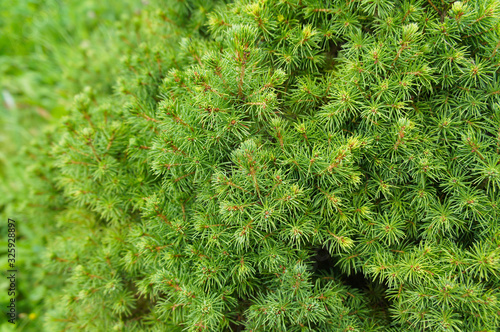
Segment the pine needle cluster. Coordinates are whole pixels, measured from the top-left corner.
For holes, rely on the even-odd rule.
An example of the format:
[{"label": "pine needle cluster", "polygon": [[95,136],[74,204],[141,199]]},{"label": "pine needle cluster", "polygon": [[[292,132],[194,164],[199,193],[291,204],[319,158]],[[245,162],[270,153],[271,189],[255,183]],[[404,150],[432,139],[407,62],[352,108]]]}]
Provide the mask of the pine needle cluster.
[{"label": "pine needle cluster", "polygon": [[500,329],[500,42],[500,3],[496,0],[445,1],[396,0],[242,0],[228,5],[197,1],[170,2],[138,17],[135,32],[122,37],[132,45],[122,59],[124,71],[116,86],[116,95],[98,103],[91,88],[80,94],[53,151],[60,173],[57,182],[70,202],[62,216],[62,235],[52,246],[48,259],[57,268],[66,270],[70,277],[63,302],[48,320],[49,327],[97,331],[393,331],[494,331]]}]

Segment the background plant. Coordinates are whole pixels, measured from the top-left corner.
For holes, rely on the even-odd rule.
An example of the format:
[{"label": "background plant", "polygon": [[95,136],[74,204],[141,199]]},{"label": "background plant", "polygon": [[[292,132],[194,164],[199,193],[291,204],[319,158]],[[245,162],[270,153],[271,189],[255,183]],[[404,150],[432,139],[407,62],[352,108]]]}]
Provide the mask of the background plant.
[{"label": "background plant", "polygon": [[[96,87],[98,99],[113,92],[111,87],[121,69],[115,60],[127,44],[120,41],[119,34],[123,27],[131,25],[135,11],[145,6],[138,1],[108,1],[104,3],[96,1],[0,1],[0,92],[2,96],[0,107],[0,214],[5,222],[9,217],[18,220],[17,264],[20,271],[18,287],[17,307],[19,316],[18,330],[39,331],[42,327],[43,315],[46,310],[44,301],[60,281],[43,267],[42,261],[44,248],[55,230],[55,218],[64,205],[64,199],[55,188],[52,179],[54,175],[51,157],[47,153],[47,148],[53,140],[54,135],[49,127],[58,121],[71,105],[74,95],[88,85]],[[2,235],[2,269],[7,270],[6,237]],[[2,320],[1,330],[11,331],[12,325]],[[9,300],[6,290],[0,296],[2,306]],[[7,235],[7,228],[2,226],[1,233]],[[7,283],[2,280],[2,289],[7,289]]]}]

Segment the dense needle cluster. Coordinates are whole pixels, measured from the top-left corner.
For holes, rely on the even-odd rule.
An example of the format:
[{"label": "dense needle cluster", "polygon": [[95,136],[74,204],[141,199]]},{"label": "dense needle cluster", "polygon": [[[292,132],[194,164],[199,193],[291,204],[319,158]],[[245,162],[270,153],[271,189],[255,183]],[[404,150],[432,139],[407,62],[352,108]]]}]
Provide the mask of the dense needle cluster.
[{"label": "dense needle cluster", "polygon": [[62,235],[52,246],[48,260],[69,274],[64,300],[46,321],[51,328],[96,331],[378,331],[494,331],[500,328],[500,49],[500,3],[496,0],[449,1],[343,0],[246,0],[228,4],[191,1],[163,4],[138,16],[135,31],[122,37],[132,46],[122,60],[124,71],[117,84],[117,94],[105,102],[97,101],[91,88],[76,97],[74,109],[52,151],[59,170],[58,184],[68,198],[66,210],[60,214]]}]

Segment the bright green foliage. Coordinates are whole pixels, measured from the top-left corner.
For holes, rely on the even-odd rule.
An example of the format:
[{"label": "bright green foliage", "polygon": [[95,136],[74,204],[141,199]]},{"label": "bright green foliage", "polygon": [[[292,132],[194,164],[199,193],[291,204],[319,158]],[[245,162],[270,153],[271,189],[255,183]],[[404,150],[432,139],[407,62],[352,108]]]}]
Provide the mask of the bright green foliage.
[{"label": "bright green foliage", "polygon": [[51,329],[147,331],[496,331],[500,326],[500,80],[497,73],[500,62],[500,3],[496,1],[303,1],[240,1],[214,9],[204,1],[179,2],[172,10],[145,11],[137,21],[137,32],[126,37],[134,46],[123,57],[125,72],[117,82],[117,95],[103,103],[97,101],[91,88],[75,98],[74,112],[64,121],[66,129],[53,151],[60,171],[58,183],[71,202],[61,217],[64,232],[53,245],[49,257],[56,267],[65,268],[70,275],[63,304],[59,303],[48,322]]}]

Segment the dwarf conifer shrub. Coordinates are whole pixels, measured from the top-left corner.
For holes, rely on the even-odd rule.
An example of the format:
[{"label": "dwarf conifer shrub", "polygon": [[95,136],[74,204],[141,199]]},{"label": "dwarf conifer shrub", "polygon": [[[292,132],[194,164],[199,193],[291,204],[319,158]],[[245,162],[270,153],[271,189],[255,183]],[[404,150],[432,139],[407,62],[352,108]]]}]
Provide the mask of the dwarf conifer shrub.
[{"label": "dwarf conifer shrub", "polygon": [[499,1],[474,1],[372,1],[246,0],[227,5],[198,1],[176,2],[176,6],[145,12],[137,21],[137,32],[127,37],[133,46],[123,59],[124,72],[117,83],[117,94],[105,102],[97,101],[91,88],[79,95],[58,143],[52,148],[60,173],[57,182],[70,202],[61,217],[61,237],[53,244],[48,259],[70,276],[63,301],[47,321],[54,328],[132,331],[494,331],[500,329],[500,80],[498,76],[500,53]]}]

